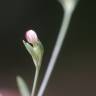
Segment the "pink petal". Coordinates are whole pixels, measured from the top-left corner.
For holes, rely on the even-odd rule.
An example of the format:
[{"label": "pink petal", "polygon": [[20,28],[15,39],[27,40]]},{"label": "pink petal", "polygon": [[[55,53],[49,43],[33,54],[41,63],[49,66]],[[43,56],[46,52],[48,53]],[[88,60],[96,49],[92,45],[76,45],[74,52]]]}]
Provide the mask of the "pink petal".
[{"label": "pink petal", "polygon": [[33,44],[37,42],[38,40],[37,33],[36,35],[35,31],[31,30],[28,30],[25,35],[26,39],[28,42]]}]

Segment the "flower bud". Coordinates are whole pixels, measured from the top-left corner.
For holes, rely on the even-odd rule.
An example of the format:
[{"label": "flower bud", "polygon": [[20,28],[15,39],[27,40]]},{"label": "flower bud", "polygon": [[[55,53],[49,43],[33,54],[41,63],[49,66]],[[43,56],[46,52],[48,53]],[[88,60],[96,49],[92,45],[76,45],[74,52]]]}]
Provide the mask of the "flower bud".
[{"label": "flower bud", "polygon": [[31,30],[28,30],[25,35],[25,37],[28,42],[32,44],[35,44],[38,40],[37,33],[36,35],[35,31]]}]

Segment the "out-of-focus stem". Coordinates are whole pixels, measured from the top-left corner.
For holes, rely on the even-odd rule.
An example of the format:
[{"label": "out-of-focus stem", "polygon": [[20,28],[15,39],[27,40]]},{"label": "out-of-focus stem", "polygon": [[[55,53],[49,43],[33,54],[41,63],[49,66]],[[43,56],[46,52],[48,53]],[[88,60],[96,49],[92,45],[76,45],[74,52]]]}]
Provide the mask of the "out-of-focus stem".
[{"label": "out-of-focus stem", "polygon": [[[50,61],[48,65],[49,65],[45,74],[45,76],[41,84],[39,92],[37,96],[43,96],[43,94],[47,85],[49,79],[52,72],[57,58],[60,51],[61,47],[63,43],[63,39],[65,38],[67,27],[68,27],[71,15],[69,13],[65,13],[64,20],[63,21],[61,30],[58,36],[58,38],[55,46],[53,50],[53,53],[51,57]],[[64,26],[65,25],[67,26]]]},{"label": "out-of-focus stem", "polygon": [[54,66],[56,62],[56,60],[58,56],[63,43],[63,41],[65,38],[66,34],[70,21],[73,11],[74,10],[66,10],[66,7],[65,10],[63,5],[62,7],[63,7],[65,13],[64,14],[61,27],[59,34],[57,38],[56,44],[55,44],[51,58],[49,62],[48,67],[43,80],[42,82],[38,93],[37,96],[43,96],[45,89],[47,85],[48,81],[50,78],[52,72],[54,68]]}]

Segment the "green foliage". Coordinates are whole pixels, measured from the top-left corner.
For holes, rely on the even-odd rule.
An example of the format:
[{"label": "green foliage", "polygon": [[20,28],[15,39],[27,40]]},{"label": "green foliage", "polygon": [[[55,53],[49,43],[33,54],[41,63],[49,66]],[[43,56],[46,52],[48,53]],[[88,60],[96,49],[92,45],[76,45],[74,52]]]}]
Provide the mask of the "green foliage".
[{"label": "green foliage", "polygon": [[24,43],[25,47],[29,53],[32,57],[34,63],[36,67],[40,67],[41,65],[41,63],[43,55],[44,49],[42,44],[39,40],[35,45],[32,46],[32,45],[28,43],[23,40],[23,45]]},{"label": "green foliage", "polygon": [[30,96],[30,93],[27,85],[23,79],[22,77],[18,76],[16,78],[17,83],[21,96]]}]

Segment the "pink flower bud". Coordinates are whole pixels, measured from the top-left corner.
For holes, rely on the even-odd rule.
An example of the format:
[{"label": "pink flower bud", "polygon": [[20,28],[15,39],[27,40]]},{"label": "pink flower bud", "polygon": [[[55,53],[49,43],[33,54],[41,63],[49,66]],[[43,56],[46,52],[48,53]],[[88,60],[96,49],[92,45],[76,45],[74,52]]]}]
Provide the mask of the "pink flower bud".
[{"label": "pink flower bud", "polygon": [[32,44],[35,44],[38,40],[37,33],[36,35],[35,31],[31,30],[28,30],[25,35],[27,41]]}]

